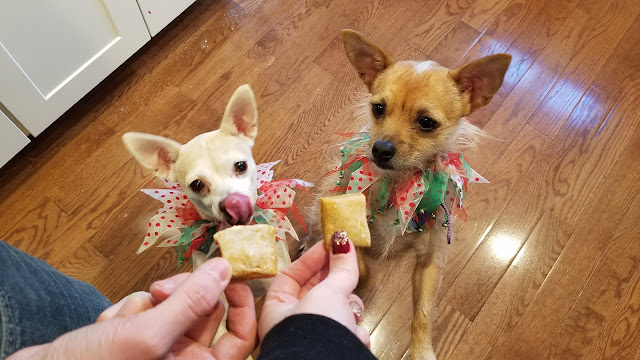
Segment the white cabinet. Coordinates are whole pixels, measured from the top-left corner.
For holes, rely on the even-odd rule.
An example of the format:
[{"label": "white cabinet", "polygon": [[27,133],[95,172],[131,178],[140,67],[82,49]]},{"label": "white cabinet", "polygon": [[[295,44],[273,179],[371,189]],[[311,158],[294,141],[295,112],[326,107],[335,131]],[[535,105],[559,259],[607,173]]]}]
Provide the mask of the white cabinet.
[{"label": "white cabinet", "polygon": [[[132,55],[190,5],[196,0],[0,0],[0,102],[30,134],[37,136],[67,110]],[[3,114],[0,107],[0,168],[28,143],[29,139]]]},{"label": "white cabinet", "polygon": [[150,39],[145,23],[135,0],[0,0],[0,100],[31,134],[37,135],[140,48]]},{"label": "white cabinet", "polygon": [[4,165],[25,146],[31,141],[13,124],[13,123],[1,110],[0,112],[0,168]]},{"label": "white cabinet", "polygon": [[157,34],[178,15],[191,5],[196,0],[138,0],[139,6],[151,36],[155,36]]}]

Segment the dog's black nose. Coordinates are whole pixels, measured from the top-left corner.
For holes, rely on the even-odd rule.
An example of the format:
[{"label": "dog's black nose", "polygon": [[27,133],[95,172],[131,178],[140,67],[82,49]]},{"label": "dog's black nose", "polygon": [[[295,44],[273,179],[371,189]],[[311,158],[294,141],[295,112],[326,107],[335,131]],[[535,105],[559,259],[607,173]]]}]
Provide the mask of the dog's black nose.
[{"label": "dog's black nose", "polygon": [[385,141],[380,140],[375,142],[372,148],[372,153],[376,160],[380,161],[385,162],[391,159],[396,153],[396,148],[391,142]]}]

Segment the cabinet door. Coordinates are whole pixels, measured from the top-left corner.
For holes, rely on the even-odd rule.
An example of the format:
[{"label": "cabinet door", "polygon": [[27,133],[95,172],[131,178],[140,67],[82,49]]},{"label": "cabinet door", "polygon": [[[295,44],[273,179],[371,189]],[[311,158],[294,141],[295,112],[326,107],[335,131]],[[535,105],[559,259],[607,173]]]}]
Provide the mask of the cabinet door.
[{"label": "cabinet door", "polygon": [[196,0],[137,0],[147,26],[151,36],[155,36],[157,34],[167,25],[195,1]]},{"label": "cabinet door", "polygon": [[150,38],[139,9],[135,0],[0,0],[0,100],[33,135],[37,135],[147,42]]},{"label": "cabinet door", "polygon": [[4,165],[25,146],[31,141],[14,125],[14,123],[0,111],[0,168]]}]

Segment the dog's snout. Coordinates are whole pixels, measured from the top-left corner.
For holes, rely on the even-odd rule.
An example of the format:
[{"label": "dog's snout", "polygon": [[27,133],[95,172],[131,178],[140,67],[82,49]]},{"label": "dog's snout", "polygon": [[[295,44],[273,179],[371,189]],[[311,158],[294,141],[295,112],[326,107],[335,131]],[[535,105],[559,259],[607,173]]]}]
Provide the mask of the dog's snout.
[{"label": "dog's snout", "polygon": [[245,225],[250,222],[253,214],[253,205],[250,199],[245,195],[238,193],[229,194],[224,201],[219,204],[221,212],[227,215],[227,222],[231,225],[239,225],[237,224]]},{"label": "dog's snout", "polygon": [[380,140],[375,142],[372,148],[372,154],[376,160],[384,162],[388,161],[393,158],[396,153],[396,147],[392,143],[387,141]]}]

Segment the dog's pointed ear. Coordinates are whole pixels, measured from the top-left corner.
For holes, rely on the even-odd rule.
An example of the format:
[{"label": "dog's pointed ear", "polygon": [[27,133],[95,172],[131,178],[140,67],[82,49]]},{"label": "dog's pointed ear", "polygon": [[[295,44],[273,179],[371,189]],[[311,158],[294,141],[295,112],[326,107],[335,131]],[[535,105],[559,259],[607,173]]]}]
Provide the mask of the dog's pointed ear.
[{"label": "dog's pointed ear", "polygon": [[469,94],[470,108],[470,112],[487,105],[503,83],[504,77],[511,61],[511,55],[507,54],[495,54],[474,61],[457,69],[450,71],[450,75],[457,84],[460,91],[464,94]]},{"label": "dog's pointed ear", "polygon": [[393,64],[393,60],[381,49],[366,39],[360,34],[350,29],[342,30],[342,37],[347,57],[358,73],[361,79],[370,90],[375,77],[389,66]]},{"label": "dog's pointed ear", "polygon": [[246,84],[239,87],[232,96],[226,108],[220,128],[221,132],[231,135],[242,135],[253,141],[257,135],[258,130],[257,125],[257,121],[258,115],[257,106],[254,94],[249,85]]},{"label": "dog's pointed ear", "polygon": [[121,136],[126,147],[129,151],[140,164],[146,168],[156,171],[158,176],[165,178],[170,178],[171,170],[172,165],[176,162],[181,148],[181,144],[169,139],[159,136],[149,134],[133,132],[129,132]]}]

